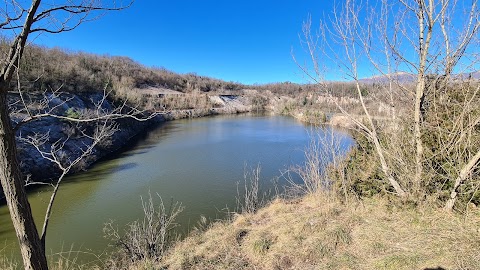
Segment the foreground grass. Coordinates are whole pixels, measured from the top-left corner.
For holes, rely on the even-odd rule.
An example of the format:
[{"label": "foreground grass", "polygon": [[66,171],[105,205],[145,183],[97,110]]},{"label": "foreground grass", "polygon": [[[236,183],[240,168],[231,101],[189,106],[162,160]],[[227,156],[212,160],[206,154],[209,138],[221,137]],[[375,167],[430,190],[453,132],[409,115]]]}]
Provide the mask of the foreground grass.
[{"label": "foreground grass", "polygon": [[219,222],[214,224],[206,231],[196,233],[176,245],[160,263],[142,262],[130,268],[134,269],[305,269],[480,269],[480,209],[472,209],[464,216],[447,213],[439,209],[431,207],[419,207],[411,208],[399,206],[380,198],[366,200],[346,205],[320,195],[311,195],[302,199],[291,201],[277,200],[255,214],[237,215],[232,222]]}]

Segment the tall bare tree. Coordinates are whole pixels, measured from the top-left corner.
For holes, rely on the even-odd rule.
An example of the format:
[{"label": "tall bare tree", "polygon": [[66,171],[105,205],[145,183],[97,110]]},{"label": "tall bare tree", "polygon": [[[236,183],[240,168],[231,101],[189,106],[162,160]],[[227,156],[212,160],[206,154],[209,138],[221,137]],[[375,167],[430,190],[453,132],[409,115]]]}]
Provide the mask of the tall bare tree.
[{"label": "tall bare tree", "polygon": [[[1,57],[0,69],[0,179],[20,247],[25,269],[48,269],[44,243],[48,221],[51,209],[51,203],[47,212],[42,237],[39,236],[27,197],[24,185],[25,181],[20,170],[15,139],[15,129],[12,125],[7,99],[7,93],[12,90],[12,82],[15,78],[15,74],[19,67],[29,36],[33,34],[50,33],[54,34],[73,30],[84,22],[98,18],[108,11],[119,10],[126,8],[133,2],[123,3],[112,2],[105,4],[98,0],[82,0],[50,1],[32,0],[30,5],[24,1],[4,0],[0,11],[1,20],[0,27],[7,37],[10,36],[8,52]],[[50,158],[52,162],[58,162],[58,157],[53,150],[49,153],[42,152],[45,158]],[[31,115],[22,122],[24,123],[37,120],[42,117],[55,116],[51,115]],[[61,167],[65,174],[77,160],[73,160],[71,164]],[[93,140],[94,145],[105,133],[99,132]],[[120,116],[115,113],[112,115],[98,116],[103,119]],[[100,120],[98,119],[69,119],[67,120],[87,121]],[[87,155],[90,149],[86,148],[81,156]],[[38,141],[31,139],[38,146]],[[61,178],[55,187],[56,191]],[[103,129],[104,132],[112,129]],[[53,203],[54,195],[51,201]]]},{"label": "tall bare tree", "polygon": [[[327,71],[343,71],[344,78],[353,81],[363,111],[359,116],[337,103],[337,107],[351,119],[372,144],[386,179],[397,195],[418,198],[423,197],[428,182],[427,165],[439,155],[446,155],[455,143],[458,149],[455,162],[450,156],[450,165],[455,169],[456,175],[443,175],[453,186],[446,208],[453,207],[459,186],[464,183],[467,177],[478,165],[478,146],[469,142],[467,150],[465,141],[478,125],[471,100],[477,100],[478,92],[472,91],[460,101],[470,109],[458,110],[458,114],[451,115],[453,124],[448,128],[442,123],[433,130],[433,123],[427,123],[426,115],[435,113],[439,104],[450,97],[446,93],[466,91],[461,83],[471,85],[472,78],[468,79],[457,74],[472,72],[478,67],[478,55],[480,12],[477,0],[466,2],[455,0],[398,0],[394,1],[380,0],[367,1],[345,0],[338,5],[331,16],[320,22],[318,32],[312,31],[312,22],[310,18],[304,25],[304,41],[312,63],[311,67],[300,66],[304,72],[328,95],[332,96],[332,90],[325,81]],[[425,148],[424,134],[441,130],[451,143],[436,142],[435,153]],[[390,105],[390,126],[379,126],[375,118],[376,105]],[[367,94],[361,88],[373,80],[377,87]],[[365,81],[365,74],[378,75]],[[329,64],[335,68],[328,70]],[[414,172],[411,177],[409,171]]]}]

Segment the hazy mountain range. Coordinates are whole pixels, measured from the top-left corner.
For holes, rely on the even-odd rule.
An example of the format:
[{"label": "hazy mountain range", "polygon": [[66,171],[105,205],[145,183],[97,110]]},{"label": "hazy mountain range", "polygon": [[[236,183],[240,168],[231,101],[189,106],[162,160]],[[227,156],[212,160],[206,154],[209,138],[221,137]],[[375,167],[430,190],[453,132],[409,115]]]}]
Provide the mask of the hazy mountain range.
[{"label": "hazy mountain range", "polygon": [[[390,79],[403,83],[412,82],[416,80],[416,74],[405,72],[398,72],[388,75],[378,75],[366,78],[360,79],[361,82],[368,83],[384,83],[388,81]],[[463,79],[471,77],[475,79],[480,79],[480,71],[474,71],[476,72],[453,74],[454,78],[459,78],[457,79],[463,78]]]}]

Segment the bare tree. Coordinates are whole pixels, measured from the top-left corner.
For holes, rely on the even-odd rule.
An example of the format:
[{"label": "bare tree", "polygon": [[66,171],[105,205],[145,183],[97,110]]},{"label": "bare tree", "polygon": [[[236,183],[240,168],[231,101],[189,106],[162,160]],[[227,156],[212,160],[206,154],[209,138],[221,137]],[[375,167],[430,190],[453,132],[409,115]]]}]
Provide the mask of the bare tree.
[{"label": "bare tree", "polygon": [[[406,192],[404,190],[393,176],[385,157],[385,151],[380,142],[380,140],[374,120],[366,104],[365,98],[360,85],[359,66],[359,54],[364,51],[369,51],[364,46],[370,44],[371,36],[369,29],[365,29],[363,25],[359,20],[360,10],[353,1],[348,0],[339,14],[335,11],[335,16],[329,28],[324,22],[320,26],[320,31],[316,35],[312,35],[311,30],[311,18],[303,26],[305,41],[309,53],[313,63],[313,72],[301,66],[304,72],[315,82],[322,88],[329,97],[333,96],[325,81],[322,67],[319,61],[319,54],[324,54],[335,61],[344,69],[346,77],[354,81],[356,93],[361,105],[364,117],[360,118],[350,113],[335,99],[333,99],[340,111],[346,115],[356,124],[359,129],[373,144],[384,174],[399,196],[405,196]],[[373,24],[373,18],[369,17],[366,22],[368,27]],[[340,45],[340,49],[344,53],[337,51],[337,45]],[[322,43],[327,47],[319,47]],[[334,43],[328,43],[331,39]],[[361,120],[365,119],[366,123]]]},{"label": "bare tree", "polygon": [[[473,72],[478,62],[478,31],[480,27],[480,11],[476,0],[466,3],[455,0],[405,0],[391,1],[381,0],[364,2],[347,0],[336,8],[330,18],[321,21],[318,32],[312,33],[312,22],[310,18],[304,25],[304,44],[313,64],[309,67],[299,65],[308,77],[318,84],[325,94],[331,96],[334,89],[328,88],[325,79],[328,65],[333,65],[335,70],[341,70],[345,79],[353,81],[362,109],[362,115],[356,115],[337,102],[337,107],[355,123],[357,127],[372,143],[384,174],[395,193],[402,197],[408,196],[418,199],[425,195],[426,175],[433,169],[425,167],[440,153],[451,153],[452,143],[458,146],[458,153],[462,152],[460,145],[464,145],[468,132],[475,132],[474,127],[478,127],[472,108],[472,100],[477,100],[477,91],[460,102],[467,108],[461,113],[452,115],[454,124],[448,129],[443,121],[433,130],[433,123],[428,122],[427,115],[436,112],[434,107],[450,97],[442,93],[462,92],[464,88],[457,88],[467,79],[455,74]],[[456,191],[478,164],[477,150],[471,148],[479,147],[470,143],[469,154],[459,155],[454,162],[450,156],[451,163],[458,175],[450,193],[450,199],[447,205],[451,208],[457,194]],[[439,128],[449,137],[451,143],[434,144],[435,153],[425,148],[424,136]],[[377,123],[375,115],[376,106],[368,106],[368,100],[375,104],[388,104],[391,112],[388,125]],[[372,73],[377,76],[369,81],[374,81],[377,87],[367,94],[361,90],[367,83],[362,77]],[[408,177],[394,170],[401,166],[415,173]],[[464,115],[470,115],[469,125],[463,120],[468,118]],[[459,128],[459,123],[463,124],[464,129]],[[403,145],[393,145],[402,141]],[[452,177],[446,181],[453,181]]]},{"label": "bare tree", "polygon": [[[7,93],[12,90],[12,82],[19,67],[29,36],[33,34],[50,33],[59,33],[73,30],[84,22],[96,19],[107,11],[120,10],[130,6],[131,2],[125,4],[113,2],[109,5],[105,5],[97,0],[89,0],[49,1],[33,0],[29,6],[25,6],[24,2],[5,0],[0,11],[1,17],[0,28],[9,35],[13,36],[9,42],[8,52],[2,56],[0,70],[0,179],[20,247],[25,269],[48,269],[44,245],[47,226],[52,204],[57,190],[63,176],[82,158],[89,153],[90,148],[86,147],[78,158],[71,161],[66,165],[59,160],[58,149],[62,144],[52,146],[48,152],[41,148],[42,138],[28,138],[30,142],[37,146],[44,157],[59,165],[63,172],[55,186],[55,190],[48,208],[41,238],[34,222],[24,186],[25,181],[20,170],[15,139],[15,131],[19,126],[12,126],[7,98]],[[75,119],[53,114],[53,111],[38,115],[31,114],[23,120],[21,124],[37,120],[43,117],[58,117],[73,121],[82,122],[105,120],[121,116],[124,112],[118,111],[112,114],[99,115],[96,119]],[[96,144],[109,132],[113,131],[107,123],[103,129],[93,136],[91,146]],[[20,95],[22,90],[19,87]]]},{"label": "bare tree", "polygon": [[[68,116],[59,115],[55,113],[56,109],[71,99],[70,97],[58,103],[53,103],[52,98],[57,100],[58,90],[53,93],[45,92],[43,100],[33,100],[28,103],[22,98],[21,111],[11,111],[11,115],[23,115],[13,129],[18,130],[21,126],[34,120],[48,117],[57,118],[74,123],[73,131],[69,133],[79,133],[75,137],[75,142],[79,144],[75,147],[75,151],[67,152],[65,146],[72,138],[73,134],[68,134],[65,138],[61,138],[51,142],[50,135],[50,131],[43,133],[36,133],[26,136],[20,135],[18,139],[32,146],[36,149],[43,159],[51,162],[60,170],[60,174],[54,183],[35,182],[31,181],[28,176],[25,183],[26,186],[43,184],[52,186],[53,190],[46,210],[40,237],[43,251],[45,248],[45,244],[48,224],[50,220],[52,208],[61,183],[64,178],[70,171],[81,163],[92,154],[95,147],[104,142],[109,138],[118,130],[118,125],[113,121],[120,117],[136,117],[135,114],[122,114],[122,106],[113,110],[105,110],[104,105],[108,93],[104,91],[102,98],[96,103],[93,110],[83,112],[78,112],[74,115]],[[36,107],[34,113],[28,108]]]}]

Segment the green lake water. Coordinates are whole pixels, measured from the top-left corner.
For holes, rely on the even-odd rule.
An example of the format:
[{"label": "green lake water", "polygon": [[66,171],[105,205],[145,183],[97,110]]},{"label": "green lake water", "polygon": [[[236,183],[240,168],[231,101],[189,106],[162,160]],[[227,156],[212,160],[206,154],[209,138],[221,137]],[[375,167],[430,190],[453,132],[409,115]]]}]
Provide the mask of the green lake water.
[{"label": "green lake water", "polygon": [[[266,188],[272,188],[274,179],[280,186],[286,182],[280,176],[281,172],[304,161],[303,152],[309,141],[309,133],[312,128],[288,117],[272,116],[235,115],[173,121],[165,123],[150,132],[124,152],[106,161],[99,162],[87,171],[67,177],[62,184],[54,206],[52,216],[47,235],[47,255],[72,250],[81,252],[73,254],[81,261],[93,261],[107,249],[109,242],[103,238],[102,229],[106,221],[115,220],[120,228],[129,222],[142,217],[141,197],[147,197],[149,192],[161,195],[167,206],[172,200],[181,202],[185,208],[178,220],[181,231],[186,232],[197,223],[201,215],[205,216],[210,220],[222,218],[227,210],[234,211],[236,206],[237,182],[243,181],[245,167],[255,167],[260,163],[262,185]],[[0,206],[0,251],[9,258],[18,259],[18,245],[5,204]],[[44,213],[51,189],[47,187],[32,191],[29,196],[37,225],[43,222]],[[342,139],[343,149],[347,149],[353,142],[349,135],[341,131],[335,131],[333,135]]]}]

